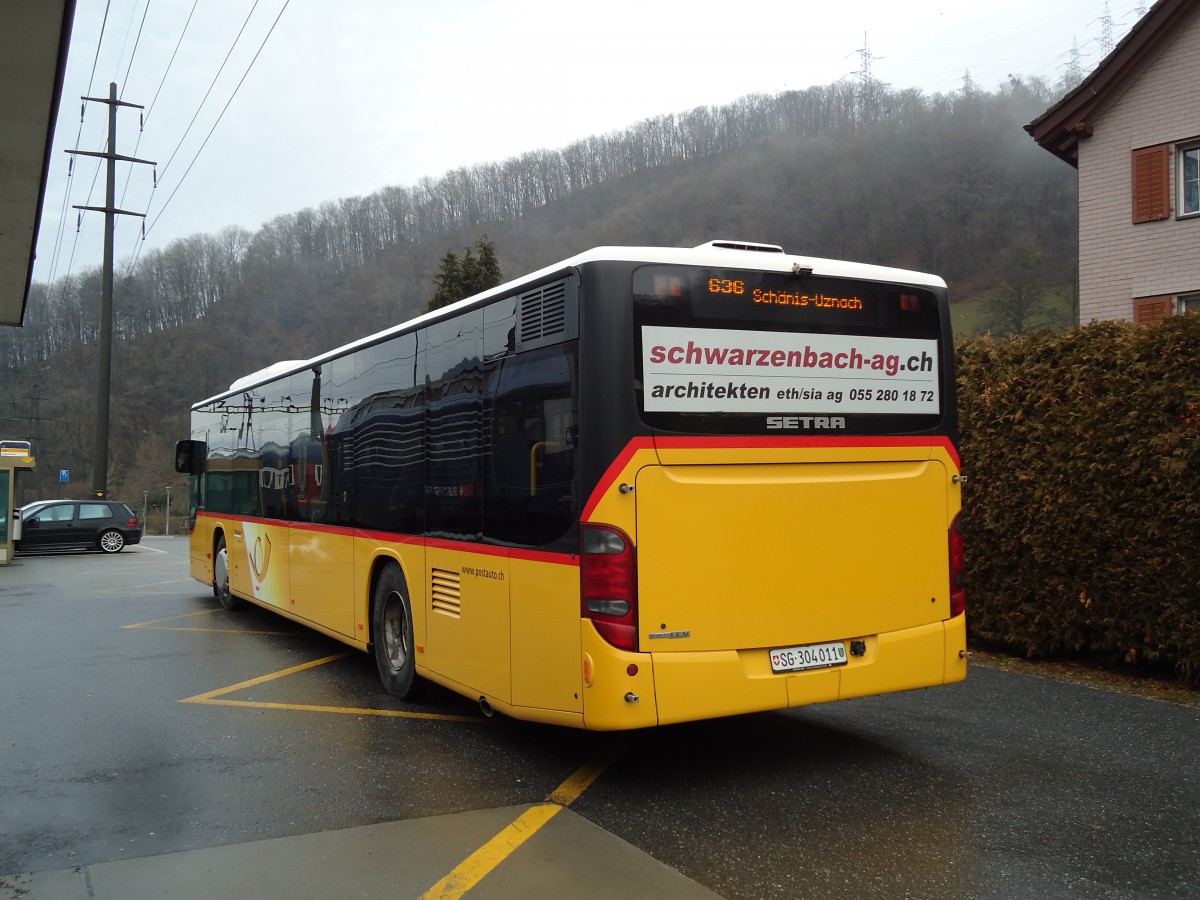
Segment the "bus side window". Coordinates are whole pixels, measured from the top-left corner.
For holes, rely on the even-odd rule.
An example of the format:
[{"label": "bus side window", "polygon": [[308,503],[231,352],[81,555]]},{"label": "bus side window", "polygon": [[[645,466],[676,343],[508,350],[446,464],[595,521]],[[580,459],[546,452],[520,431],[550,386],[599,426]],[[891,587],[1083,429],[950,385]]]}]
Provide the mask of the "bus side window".
[{"label": "bus side window", "polygon": [[428,392],[425,403],[425,474],[424,478],[426,534],[460,540],[475,541],[481,537],[482,519],[481,475],[483,454],[483,395],[484,367],[482,358],[484,321],[482,311],[475,311],[446,322],[431,324],[426,331],[428,349],[426,359]]},{"label": "bus side window", "polygon": [[484,486],[484,530],[487,537],[509,543],[538,546],[553,542],[569,528],[578,512],[575,472],[576,456],[575,344],[571,343],[545,347],[506,357],[494,388],[489,454]]}]

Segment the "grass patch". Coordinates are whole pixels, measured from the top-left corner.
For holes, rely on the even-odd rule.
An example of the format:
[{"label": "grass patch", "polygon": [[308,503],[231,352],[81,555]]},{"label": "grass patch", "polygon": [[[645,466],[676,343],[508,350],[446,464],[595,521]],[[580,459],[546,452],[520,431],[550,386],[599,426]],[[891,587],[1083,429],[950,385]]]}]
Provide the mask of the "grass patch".
[{"label": "grass patch", "polygon": [[[1001,330],[996,326],[996,314],[991,306],[999,294],[999,288],[971,295],[960,300],[951,300],[950,311],[952,332],[956,337],[969,338],[987,333],[1002,334]],[[1075,315],[1069,290],[1065,287],[1047,291],[1043,313],[1034,320],[1032,331],[1045,329],[1060,330],[1075,324]]]}]

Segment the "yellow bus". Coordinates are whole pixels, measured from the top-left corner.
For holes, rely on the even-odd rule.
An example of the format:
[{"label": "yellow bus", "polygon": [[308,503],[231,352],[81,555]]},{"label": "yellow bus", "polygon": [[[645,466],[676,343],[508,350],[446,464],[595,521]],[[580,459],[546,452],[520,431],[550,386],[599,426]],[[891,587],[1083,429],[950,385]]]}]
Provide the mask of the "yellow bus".
[{"label": "yellow bus", "polygon": [[792,255],[773,245],[715,240],[696,249],[600,247],[312,359],[277,364],[192,407],[190,438],[177,446],[176,469],[191,474],[191,571],[227,607],[253,602],[373,655],[385,690],[403,700],[428,679],[515,718],[600,730],[632,729],[952,683],[966,676],[960,469],[952,346],[945,283],[934,275]]}]

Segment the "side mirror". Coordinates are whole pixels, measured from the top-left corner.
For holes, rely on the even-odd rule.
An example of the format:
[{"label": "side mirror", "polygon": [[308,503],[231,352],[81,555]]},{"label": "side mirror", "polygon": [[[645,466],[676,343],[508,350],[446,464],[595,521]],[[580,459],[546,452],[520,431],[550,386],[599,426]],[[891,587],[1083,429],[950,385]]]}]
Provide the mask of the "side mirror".
[{"label": "side mirror", "polygon": [[202,464],[205,458],[205,442],[190,440],[182,440],[177,442],[175,452],[175,471],[179,473],[198,474],[201,470]]}]

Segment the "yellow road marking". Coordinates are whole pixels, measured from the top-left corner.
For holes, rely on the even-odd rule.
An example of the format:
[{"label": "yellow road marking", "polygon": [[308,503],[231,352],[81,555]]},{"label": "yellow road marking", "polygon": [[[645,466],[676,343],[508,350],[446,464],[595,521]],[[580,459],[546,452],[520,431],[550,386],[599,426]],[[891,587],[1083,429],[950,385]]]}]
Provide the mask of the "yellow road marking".
[{"label": "yellow road marking", "polygon": [[323,706],[318,705],[215,699],[208,699],[198,697],[179,701],[208,705],[325,713],[330,714],[337,714],[445,721],[452,721],[481,724],[486,720],[482,718],[449,714],[442,714],[368,708]]},{"label": "yellow road marking", "polygon": [[136,588],[125,586],[114,588],[98,588],[94,590],[95,596],[123,596],[127,595],[173,597],[177,594],[148,589],[188,583],[184,580],[169,580],[160,582],[140,585]]},{"label": "yellow road marking", "polygon": [[423,895],[421,900],[455,900],[462,897],[565,807],[549,804],[542,804],[529,809],[442,879]]},{"label": "yellow road marking", "polygon": [[212,615],[216,612],[216,609],[207,609],[194,612],[176,615],[175,616],[122,626],[124,628],[140,628],[180,619]]},{"label": "yellow road marking", "polygon": [[296,674],[346,657],[348,653],[339,653],[198,695],[184,699],[179,702],[209,705],[326,713],[350,715],[371,716],[474,723],[485,722],[483,718],[457,715],[352,707],[344,707],[226,699],[220,699],[234,692]]},{"label": "yellow road marking", "polygon": [[169,617],[162,619],[120,626],[127,629],[171,630],[180,631],[196,631],[210,633],[222,633],[256,635],[285,636],[299,634],[294,631],[280,631],[254,630],[234,628],[218,628],[161,624],[192,617],[213,615],[220,610],[211,609]]},{"label": "yellow road marking", "polygon": [[547,801],[560,804],[565,807],[571,805],[608,768],[618,755],[618,748],[614,745],[610,745],[597,753],[559,786],[547,797]]},{"label": "yellow road marking", "polygon": [[339,653],[251,679],[236,684],[211,691],[180,701],[201,703],[247,688],[289,676],[345,657],[347,653]]},{"label": "yellow road marking", "polygon": [[556,815],[576,800],[601,775],[617,756],[616,748],[611,746],[600,751],[555,789],[547,798],[546,802],[531,807],[476,851],[422,895],[421,900],[458,900],[495,869]]}]

